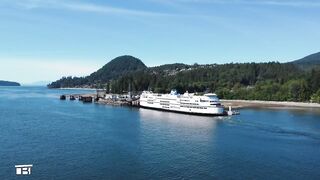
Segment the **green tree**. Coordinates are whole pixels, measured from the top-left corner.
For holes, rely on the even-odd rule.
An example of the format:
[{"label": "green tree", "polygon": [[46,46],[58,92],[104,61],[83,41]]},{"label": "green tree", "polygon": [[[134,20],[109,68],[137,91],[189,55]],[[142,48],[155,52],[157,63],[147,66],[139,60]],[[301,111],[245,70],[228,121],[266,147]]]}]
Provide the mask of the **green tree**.
[{"label": "green tree", "polygon": [[320,88],[318,91],[311,96],[311,101],[316,103],[320,103]]}]

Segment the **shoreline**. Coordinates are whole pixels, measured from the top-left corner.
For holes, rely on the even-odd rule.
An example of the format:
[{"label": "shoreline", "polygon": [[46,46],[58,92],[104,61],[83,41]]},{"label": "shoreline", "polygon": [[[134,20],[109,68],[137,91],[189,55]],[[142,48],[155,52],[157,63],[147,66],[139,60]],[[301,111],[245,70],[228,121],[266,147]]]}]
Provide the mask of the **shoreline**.
[{"label": "shoreline", "polygon": [[220,100],[223,105],[227,107],[230,106],[237,109],[240,108],[247,108],[251,107],[262,108],[264,107],[269,108],[293,108],[320,108],[320,104],[316,103],[297,102],[279,101],[270,101],[250,100],[230,100],[222,99]]},{"label": "shoreline", "polygon": [[99,89],[91,88],[59,88],[57,89],[66,90],[97,90]]},{"label": "shoreline", "polygon": [[[248,108],[275,108],[292,109],[296,109],[315,108],[320,109],[320,104],[318,103],[299,102],[285,101],[273,101],[253,100],[236,100],[224,99],[220,99],[221,104],[225,106],[226,108],[230,106],[235,109]],[[66,90],[86,90],[95,91],[100,89],[88,88],[59,88],[57,89]]]}]

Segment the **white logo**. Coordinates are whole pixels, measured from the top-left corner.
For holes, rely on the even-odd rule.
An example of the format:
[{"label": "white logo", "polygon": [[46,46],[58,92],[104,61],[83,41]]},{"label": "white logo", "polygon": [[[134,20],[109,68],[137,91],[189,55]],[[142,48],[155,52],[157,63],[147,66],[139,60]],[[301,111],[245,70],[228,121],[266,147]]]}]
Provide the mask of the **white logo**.
[{"label": "white logo", "polygon": [[15,165],[16,170],[16,174],[19,175],[30,175],[31,173],[31,168],[33,167],[32,163],[31,165]]}]

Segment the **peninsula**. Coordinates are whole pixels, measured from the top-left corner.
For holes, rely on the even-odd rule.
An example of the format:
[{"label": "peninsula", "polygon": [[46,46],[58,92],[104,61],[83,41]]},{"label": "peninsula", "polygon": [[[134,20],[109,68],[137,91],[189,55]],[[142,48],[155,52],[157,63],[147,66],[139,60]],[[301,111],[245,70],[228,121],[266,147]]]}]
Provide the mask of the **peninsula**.
[{"label": "peninsula", "polygon": [[8,81],[0,80],[0,81],[0,86],[22,86],[17,82]]}]

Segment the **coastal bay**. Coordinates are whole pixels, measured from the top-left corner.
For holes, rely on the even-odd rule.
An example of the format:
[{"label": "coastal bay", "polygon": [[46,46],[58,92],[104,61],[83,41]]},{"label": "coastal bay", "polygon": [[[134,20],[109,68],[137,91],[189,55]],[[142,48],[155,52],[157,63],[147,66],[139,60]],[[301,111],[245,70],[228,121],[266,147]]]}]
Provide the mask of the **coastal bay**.
[{"label": "coastal bay", "polygon": [[21,163],[32,163],[34,167],[32,174],[33,179],[172,179],[212,179],[222,177],[226,179],[255,179],[264,178],[277,179],[281,178],[288,179],[317,179],[320,175],[320,153],[319,149],[320,137],[320,115],[308,108],[302,111],[293,109],[270,109],[248,108],[240,109],[241,115],[229,117],[207,117],[158,111],[148,109],[80,103],[76,101],[59,101],[59,94],[70,94],[91,93],[95,91],[81,90],[73,90],[47,89],[43,87],[0,87],[0,120],[0,126],[5,129],[0,132],[1,140],[0,156],[2,161],[0,165],[0,179],[15,179],[14,165]]}]

